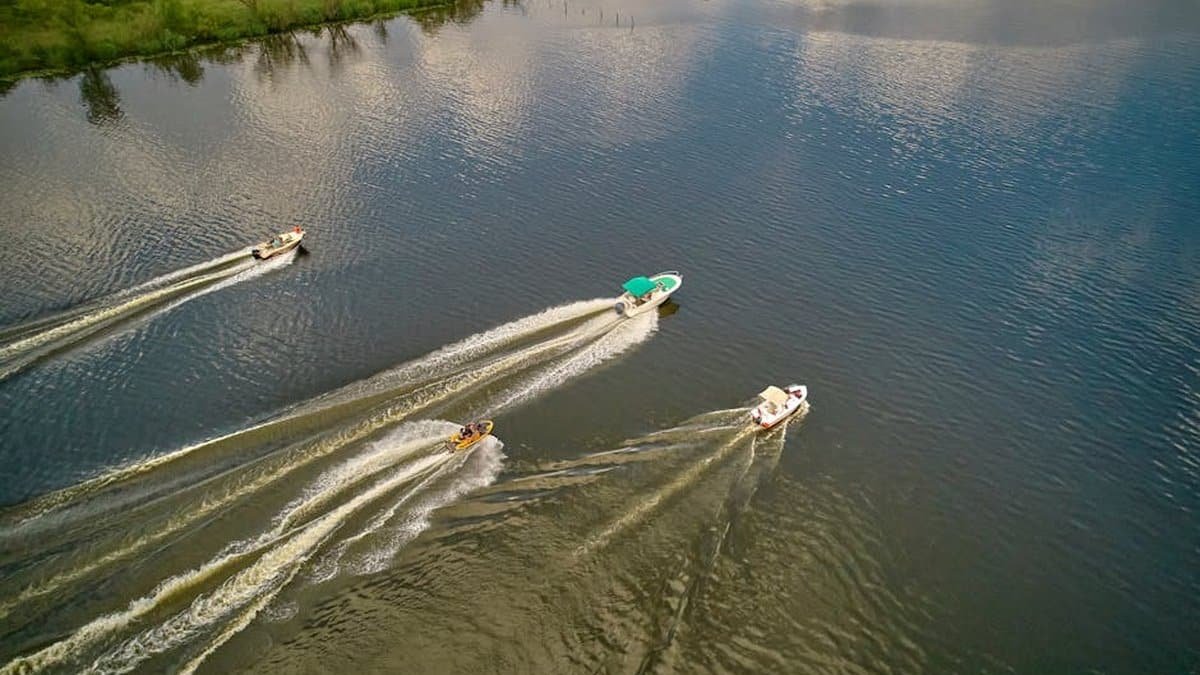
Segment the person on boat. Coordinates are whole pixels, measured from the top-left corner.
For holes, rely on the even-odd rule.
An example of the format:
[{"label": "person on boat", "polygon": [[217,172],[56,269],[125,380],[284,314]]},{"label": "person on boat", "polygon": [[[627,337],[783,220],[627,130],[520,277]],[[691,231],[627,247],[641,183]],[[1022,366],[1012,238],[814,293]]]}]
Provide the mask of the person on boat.
[{"label": "person on boat", "polygon": [[292,231],[296,234],[301,234],[302,230],[301,226],[297,225],[295,225]]},{"label": "person on boat", "polygon": [[472,435],[472,428],[469,423],[468,425],[462,428],[459,433],[460,438],[464,440],[468,438]]}]

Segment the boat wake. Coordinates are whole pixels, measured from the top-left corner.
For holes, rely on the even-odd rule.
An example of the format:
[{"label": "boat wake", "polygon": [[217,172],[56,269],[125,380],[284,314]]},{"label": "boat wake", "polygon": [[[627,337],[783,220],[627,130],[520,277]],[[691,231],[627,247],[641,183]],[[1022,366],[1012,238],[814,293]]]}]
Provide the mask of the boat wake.
[{"label": "boat wake", "polygon": [[[583,529],[575,536],[562,537],[581,541],[571,551],[569,568],[603,551],[616,541],[653,521],[675,501],[693,493],[737,458],[737,476],[728,480],[728,490],[704,490],[704,495],[729,494],[725,511],[739,513],[751,500],[758,486],[778,461],[788,426],[800,424],[806,415],[800,414],[770,432],[763,432],[749,422],[749,408],[741,407],[713,411],[689,419],[673,428],[655,431],[625,442],[621,447],[523,469],[479,497],[501,505],[493,510],[502,511],[532,506],[564,491],[586,487],[591,491],[585,500],[589,513],[578,521]],[[629,469],[638,465],[653,466],[628,473],[610,482],[600,480],[617,469]],[[603,505],[611,500],[616,508],[604,510]]]},{"label": "boat wake", "polygon": [[746,507],[760,483],[765,469],[761,466],[751,475],[751,467],[759,456],[771,457],[776,463],[786,435],[787,421],[771,433],[761,433],[758,428],[748,423],[746,409],[739,408],[708,413],[671,430],[657,432],[643,438],[638,446],[642,452],[654,447],[675,447],[668,442],[674,437],[682,436],[711,450],[684,465],[667,481],[658,485],[643,499],[635,502],[588,537],[575,551],[576,558],[588,556],[606,547],[614,539],[648,519],[678,495],[696,484],[715,465],[740,452],[746,464],[731,484],[724,510],[736,512]]},{"label": "boat wake", "polygon": [[0,330],[0,380],[6,379],[38,362],[79,344],[89,338],[118,327],[130,328],[135,320],[144,321],[204,295],[270,272],[291,264],[295,258],[294,252],[263,263],[253,260],[248,249],[228,254],[206,262],[167,274],[132,288],[53,316]]},{"label": "boat wake", "polygon": [[[121,509],[171,492],[228,468],[231,462],[245,462],[246,453],[269,448],[277,460],[263,459],[262,464],[292,464],[300,456],[319,456],[394,423],[425,413],[461,412],[460,417],[486,417],[528,399],[615,356],[648,338],[658,328],[655,315],[624,321],[612,315],[608,299],[569,303],[477,334],[392,369],[298,405],[250,427],[106,471],[76,485],[41,496],[0,513],[0,544],[12,533],[24,535],[48,526],[61,527],[67,522],[85,520],[94,529],[99,511]],[[481,387],[496,384],[493,397],[470,395]]]},{"label": "boat wake", "polygon": [[[712,412],[691,420],[676,428],[648,435],[632,446],[643,452],[655,448],[681,455],[680,460],[642,491],[641,499],[627,500],[617,512],[591,527],[571,557],[572,567],[606,566],[608,560],[625,558],[609,549],[628,549],[627,542],[636,541],[638,549],[647,546],[647,540],[671,541],[664,549],[686,552],[659,562],[664,574],[655,588],[641,588],[637,591],[655,597],[654,610],[644,616],[637,632],[641,650],[630,650],[629,658],[642,651],[638,661],[626,661],[617,669],[639,673],[654,672],[675,645],[676,635],[705,591],[706,584],[713,578],[730,536],[749,509],[757,492],[776,470],[791,426],[802,424],[804,411],[767,433],[748,423],[748,408]],[[626,623],[626,617],[601,609],[590,620],[609,631]],[[599,653],[592,656],[602,664],[612,655]]]},{"label": "boat wake", "polygon": [[[387,583],[361,584],[325,604],[326,615],[354,628],[356,644],[372,644],[399,633],[414,644],[448,644],[446,634],[468,636],[462,643],[475,650],[460,662],[467,669],[486,669],[486,657],[519,634],[540,648],[513,656],[512,668],[525,671],[638,672],[678,669],[688,628],[707,619],[706,611],[729,602],[728,589],[746,583],[740,548],[766,537],[741,538],[755,532],[775,504],[759,495],[789,482],[775,473],[787,438],[804,418],[799,414],[769,433],[754,429],[746,407],[710,412],[598,452],[506,469],[503,479],[477,490],[444,513],[438,537],[426,539],[391,570]],[[262,662],[275,669],[338,668],[345,653],[326,661],[324,645],[346,634],[342,627],[287,620],[270,634],[286,634],[287,648],[271,649]],[[419,653],[389,661],[414,672],[435,671],[442,662],[438,656]],[[281,602],[276,614],[291,617],[291,602]],[[537,592],[530,592],[529,579],[536,579]]]},{"label": "boat wake", "polygon": [[[0,673],[37,671],[48,667],[81,666],[104,672],[127,672],[150,658],[189,643],[204,633],[210,639],[191,660],[198,664],[197,656],[215,648],[256,616],[338,530],[348,526],[356,516],[374,509],[390,514],[437,485],[437,479],[462,467],[468,453],[451,453],[444,448],[443,439],[458,427],[452,422],[421,422],[399,426],[355,456],[321,473],[278,511],[263,531],[227,545],[202,564],[162,580],[153,590],[129,603],[123,610],[106,613],[76,629],[69,637],[7,664]],[[474,451],[488,458],[489,464],[498,466],[502,443],[489,437]],[[380,505],[390,495],[389,505]]]},{"label": "boat wake", "polygon": [[608,299],[559,306],[466,339],[378,375],[301,404],[255,426],[111,471],[84,483],[43,496],[0,515],[0,658],[12,659],[0,673],[35,672],[50,668],[123,672],[136,667],[190,670],[257,618],[285,588],[311,588],[344,575],[370,574],[386,568],[406,544],[427,528],[434,511],[496,480],[503,461],[502,444],[492,437],[467,452],[447,453],[443,440],[458,427],[432,418],[466,419],[468,412],[492,416],[595,368],[653,335],[658,317],[652,314],[624,321],[613,317]]}]

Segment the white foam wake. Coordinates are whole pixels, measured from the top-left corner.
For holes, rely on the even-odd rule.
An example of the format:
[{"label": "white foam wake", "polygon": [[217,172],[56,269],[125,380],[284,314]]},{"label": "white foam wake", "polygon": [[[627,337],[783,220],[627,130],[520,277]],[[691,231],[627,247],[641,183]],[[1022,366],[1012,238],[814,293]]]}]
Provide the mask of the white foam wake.
[{"label": "white foam wake", "polygon": [[[501,472],[504,458],[502,450],[503,444],[496,439],[489,439],[460,464],[453,473],[454,477],[450,484],[443,489],[433,492],[406,510],[403,522],[390,528],[383,542],[375,548],[361,554],[348,564],[354,574],[372,574],[386,569],[399,551],[430,526],[430,514],[467,494],[492,484]],[[381,514],[351,539],[358,542],[370,534],[376,534],[395,516],[400,503]]]},{"label": "white foam wake", "polygon": [[[509,344],[551,329],[560,324],[584,318],[610,308],[610,300],[598,299],[565,304],[491,329],[438,349],[425,356],[310,401],[275,419],[112,469],[75,485],[40,497],[21,509],[20,519],[0,534],[16,534],[38,524],[53,525],[55,520],[45,518],[58,510],[68,509],[89,495],[160,468],[212,446],[272,425],[286,424],[287,420],[335,405],[339,402],[368,395],[404,383],[434,382],[464,369],[482,356],[492,353]],[[482,375],[494,374],[500,366],[509,366],[531,356],[560,345],[560,341],[550,340],[517,352],[509,358],[482,368],[457,381],[462,382],[478,381]],[[425,404],[438,400],[437,389],[453,392],[459,389],[451,384],[444,387],[433,387]],[[423,392],[415,392],[413,398],[423,398]],[[289,256],[280,256],[267,262],[284,259]],[[567,335],[568,339],[574,339],[574,332]]]},{"label": "white foam wake", "polygon": [[603,548],[615,537],[643,520],[661,504],[695,482],[710,465],[728,455],[738,444],[747,440],[753,441],[755,427],[746,424],[735,432],[734,436],[719,446],[717,450],[691,466],[672,481],[612,521],[596,535],[590,538],[575,551],[576,557],[583,557],[598,549]]},{"label": "white foam wake", "polygon": [[[73,319],[0,347],[0,361],[5,361],[43,345],[85,331],[89,328],[133,312],[191,288],[236,275],[255,266],[255,261],[249,258],[248,251],[238,251],[216,259],[174,272],[115,295],[106,301],[100,301],[97,308]],[[247,257],[243,264],[212,272],[207,271],[232,262],[241,257]],[[0,369],[0,380],[14,372],[15,368]],[[203,290],[187,299],[203,294]]]},{"label": "white foam wake", "polygon": [[[452,457],[448,452],[435,452],[403,465],[399,470],[341,505],[307,523],[287,529],[289,524],[298,522],[294,515],[308,509],[307,502],[290,502],[275,519],[273,527],[254,538],[230,544],[207,563],[161,582],[150,594],[131,602],[125,610],[104,615],[81,627],[70,636],[28,656],[16,659],[0,668],[0,675],[37,671],[75,659],[107,637],[132,625],[179,594],[204,582],[244,556],[277,543],[252,564],[225,581],[214,593],[194,599],[190,609],[143,633],[93,663],[94,670],[124,672],[149,656],[181,643],[203,627],[238,609],[276,583],[285,584],[295,573],[295,568],[354,511],[381,495],[418,477]],[[405,458],[419,448],[440,445],[449,423],[428,423],[399,428],[364,455],[350,460],[341,470],[328,473],[317,479],[306,492],[312,501],[324,501],[345,488],[353,467],[379,461],[382,454]]]},{"label": "white foam wake", "polygon": [[[503,459],[500,443],[483,444],[467,457],[426,450],[431,442],[438,444],[456,427],[448,422],[405,423],[348,460],[325,470],[279,511],[260,535],[228,544],[203,565],[164,580],[152,592],[129,603],[125,609],[95,618],[62,640],[1,667],[0,674],[44,669],[91,658],[130,630],[144,629],[94,661],[94,669],[123,672],[154,655],[191,641],[200,632],[217,633],[195,664],[254,618],[340,526],[365,505],[389,491],[410,483],[399,500],[374,516],[364,528],[336,547],[335,564],[351,543],[364,542],[375,547],[357,554],[344,568],[357,572],[374,571],[389,563],[401,548],[427,526],[433,510],[495,480]],[[369,417],[294,444],[214,480],[211,491],[189,507],[175,510],[162,522],[90,560],[62,571],[0,605],[1,616],[27,600],[96,575],[101,569],[161,543],[195,523],[218,515],[238,500],[251,496],[305,465],[431,406],[480,389],[481,384],[518,377],[500,391],[492,410],[517,405],[591,369],[647,339],[658,328],[655,314],[623,320],[608,315],[608,300],[575,303],[541,313],[467,339],[364,382],[367,393],[401,373],[430,380],[406,391],[392,404],[372,410]],[[194,598],[191,608],[160,623],[154,615],[224,578],[232,570],[237,570],[210,593]],[[158,458],[93,481],[93,487],[151,470],[170,460]],[[71,505],[76,493],[67,491],[42,506]],[[569,326],[569,330],[547,333],[551,329]]]},{"label": "white foam wake", "polygon": [[97,671],[108,673],[126,673],[147,659],[181,645],[195,637],[200,632],[241,608],[251,609],[237,627],[239,631],[292,580],[304,562],[356,511],[384,494],[401,486],[437,464],[448,460],[449,453],[426,456],[415,461],[388,479],[382,481],[309,524],[279,546],[268,551],[252,565],[232,576],[211,593],[195,599],[187,609],[176,614],[162,623],[127,640],[119,647],[95,660],[91,667]]},{"label": "white foam wake", "polygon": [[594,299],[557,306],[474,335],[436,350],[421,358],[349,385],[318,398],[298,409],[297,413],[307,412],[311,408],[332,405],[339,401],[358,398],[393,388],[399,384],[424,381],[444,377],[468,367],[481,358],[514,343],[559,325],[611,310],[611,301],[607,299]]},{"label": "white foam wake", "polygon": [[652,312],[625,320],[610,329],[611,324],[606,317],[597,318],[597,325],[584,327],[588,335],[599,333],[599,337],[562,361],[524,381],[489,407],[489,414],[493,414],[534,398],[581,374],[589,371],[643,342],[655,333],[658,327],[658,316]]},{"label": "white foam wake", "polygon": [[[411,508],[404,523],[387,542],[385,546],[368,553],[354,571],[361,574],[383,570],[398,551],[429,526],[431,513],[470,491],[491,484],[499,473],[503,460],[502,443],[494,437],[484,441],[470,453],[456,453],[449,461],[409,490],[391,506],[371,520],[363,530],[339,544],[331,559],[322,563],[327,569],[318,580],[327,579],[336,574],[340,557],[350,543],[356,542],[374,533],[396,514],[398,510],[418,497],[439,479],[448,474],[458,474],[466,466],[449,487],[421,500]],[[284,582],[271,593],[263,595],[226,626],[194,657],[180,669],[180,673],[191,674],[218,648],[247,626],[278,594],[288,582]],[[288,581],[296,575],[294,570]]]}]

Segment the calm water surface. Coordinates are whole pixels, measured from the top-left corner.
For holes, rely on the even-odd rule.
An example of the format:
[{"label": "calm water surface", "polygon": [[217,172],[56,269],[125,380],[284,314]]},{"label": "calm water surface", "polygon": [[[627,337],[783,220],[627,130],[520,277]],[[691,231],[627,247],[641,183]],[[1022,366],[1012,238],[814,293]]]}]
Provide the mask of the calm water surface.
[{"label": "calm water surface", "polygon": [[[11,86],[0,105],[0,671],[561,672],[1014,672],[1195,673],[1200,666],[1200,16],[1196,3],[672,0],[639,5],[558,1],[482,5],[285,36],[234,48]],[[619,322],[609,307],[625,277],[670,268],[685,274],[677,300],[657,314]],[[811,411],[771,436],[749,434],[744,411],[765,383],[810,385]],[[256,265],[244,248],[297,222],[310,229],[303,252]],[[494,417],[498,437],[453,457],[438,444],[462,419]]]}]

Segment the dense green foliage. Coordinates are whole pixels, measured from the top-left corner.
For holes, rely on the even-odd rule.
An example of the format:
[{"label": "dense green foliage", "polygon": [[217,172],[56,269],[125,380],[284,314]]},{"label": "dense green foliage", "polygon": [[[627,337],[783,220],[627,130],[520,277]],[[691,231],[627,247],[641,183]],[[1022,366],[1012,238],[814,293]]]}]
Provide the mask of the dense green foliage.
[{"label": "dense green foliage", "polygon": [[219,42],[283,31],[294,27],[330,21],[351,19],[436,4],[443,0],[0,0],[0,78],[31,70],[65,70],[133,55],[148,55],[178,50],[197,44]]}]

